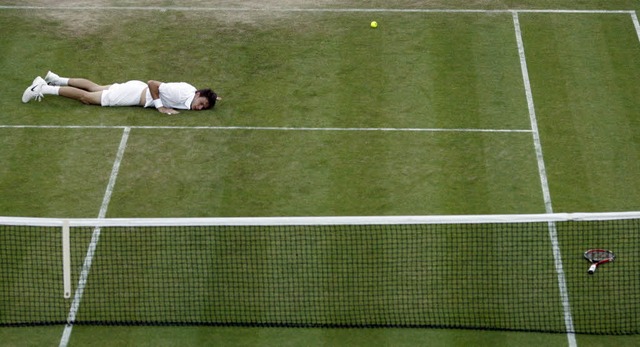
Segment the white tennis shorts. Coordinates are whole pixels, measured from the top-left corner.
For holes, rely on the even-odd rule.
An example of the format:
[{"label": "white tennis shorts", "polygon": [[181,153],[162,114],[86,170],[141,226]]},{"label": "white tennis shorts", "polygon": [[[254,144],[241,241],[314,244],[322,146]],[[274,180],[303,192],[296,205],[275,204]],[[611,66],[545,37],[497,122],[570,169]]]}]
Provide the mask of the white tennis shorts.
[{"label": "white tennis shorts", "polygon": [[148,87],[147,83],[141,81],[133,80],[123,83],[116,83],[112,85],[106,90],[102,91],[101,102],[101,106],[139,106],[141,95],[144,89]]}]

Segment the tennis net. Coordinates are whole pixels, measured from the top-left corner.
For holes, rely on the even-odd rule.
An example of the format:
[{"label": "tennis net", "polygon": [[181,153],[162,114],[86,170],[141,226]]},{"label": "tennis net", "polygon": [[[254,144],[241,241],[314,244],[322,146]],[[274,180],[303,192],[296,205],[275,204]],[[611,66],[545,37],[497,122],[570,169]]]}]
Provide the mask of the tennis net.
[{"label": "tennis net", "polygon": [[[640,277],[634,265],[640,244],[640,212],[621,213],[460,216],[261,218],[147,219],[57,219],[0,217],[0,326],[57,324],[269,326],[280,327],[394,327],[457,328],[601,334],[640,334]],[[588,248],[606,248],[617,254],[614,262],[601,265],[593,275],[586,274],[589,264],[582,255]],[[606,312],[607,319],[596,319]]]}]

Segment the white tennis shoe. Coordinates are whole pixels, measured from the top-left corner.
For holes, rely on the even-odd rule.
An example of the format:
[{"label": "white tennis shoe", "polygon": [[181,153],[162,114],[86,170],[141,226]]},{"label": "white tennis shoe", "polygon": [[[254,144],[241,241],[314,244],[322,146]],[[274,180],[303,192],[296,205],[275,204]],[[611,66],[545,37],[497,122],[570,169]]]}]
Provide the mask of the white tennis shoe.
[{"label": "white tennis shoe", "polygon": [[34,79],[32,84],[24,91],[22,98],[22,103],[27,103],[32,100],[35,99],[39,101],[43,98],[42,87],[48,83],[42,78],[39,76]]},{"label": "white tennis shoe", "polygon": [[55,86],[59,85],[59,75],[56,74],[49,70],[44,79],[45,80],[47,84]]}]

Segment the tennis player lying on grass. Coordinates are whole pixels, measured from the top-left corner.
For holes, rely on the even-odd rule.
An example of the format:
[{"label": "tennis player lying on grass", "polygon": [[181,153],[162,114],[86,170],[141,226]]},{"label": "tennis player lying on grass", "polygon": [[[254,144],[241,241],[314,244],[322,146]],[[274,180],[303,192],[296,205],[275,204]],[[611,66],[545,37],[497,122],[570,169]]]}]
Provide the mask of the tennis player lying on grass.
[{"label": "tennis player lying on grass", "polygon": [[35,78],[32,84],[23,93],[22,102],[26,103],[34,99],[40,101],[44,95],[57,95],[73,99],[89,105],[114,106],[131,106],[154,107],[160,112],[166,114],[175,114],[180,113],[175,109],[194,110],[206,110],[214,107],[216,101],[221,99],[210,89],[202,89],[198,90],[190,84],[182,82],[172,83],[167,83],[151,80],[146,83],[136,80],[108,85],[99,85],[89,80],[81,78],[65,78],[49,71],[44,79],[39,76]]}]

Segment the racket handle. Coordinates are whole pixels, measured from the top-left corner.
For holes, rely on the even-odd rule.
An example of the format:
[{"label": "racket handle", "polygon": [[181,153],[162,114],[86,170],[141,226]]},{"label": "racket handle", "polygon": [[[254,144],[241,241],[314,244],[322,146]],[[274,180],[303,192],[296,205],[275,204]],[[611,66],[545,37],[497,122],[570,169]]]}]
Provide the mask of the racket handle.
[{"label": "racket handle", "polygon": [[589,274],[593,274],[596,270],[597,266],[597,264],[593,264],[589,267],[588,272]]}]

